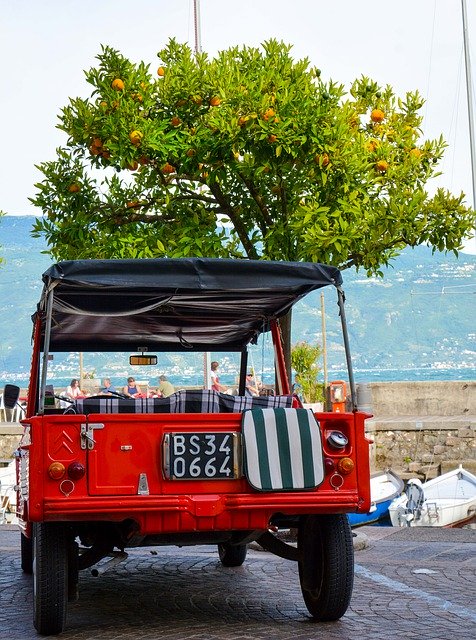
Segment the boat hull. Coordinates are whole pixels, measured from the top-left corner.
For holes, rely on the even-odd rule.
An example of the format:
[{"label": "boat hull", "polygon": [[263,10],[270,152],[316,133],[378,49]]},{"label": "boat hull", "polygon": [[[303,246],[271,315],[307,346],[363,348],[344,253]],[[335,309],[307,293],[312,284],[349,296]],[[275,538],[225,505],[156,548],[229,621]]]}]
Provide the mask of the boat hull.
[{"label": "boat hull", "polygon": [[[393,526],[430,527],[453,527],[461,525],[472,520],[476,514],[476,477],[461,467],[425,483],[420,483],[421,489],[421,496],[420,504],[409,506],[410,502],[407,492],[394,500],[389,508],[390,519]],[[416,481],[409,481],[409,486]]]},{"label": "boat hull", "polygon": [[356,527],[375,523],[388,517],[388,510],[390,505],[396,497],[400,495],[404,488],[404,484],[400,477],[396,475],[393,471],[389,470],[383,472],[378,472],[372,475],[370,480],[371,502],[371,508],[369,512],[364,514],[353,513],[349,513],[348,517],[351,527]]}]

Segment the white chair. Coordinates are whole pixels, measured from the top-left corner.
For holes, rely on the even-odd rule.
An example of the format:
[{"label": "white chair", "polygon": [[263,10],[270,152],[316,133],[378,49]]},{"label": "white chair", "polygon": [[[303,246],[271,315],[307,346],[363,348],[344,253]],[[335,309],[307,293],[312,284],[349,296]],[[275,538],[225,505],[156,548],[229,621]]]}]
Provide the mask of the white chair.
[{"label": "white chair", "polygon": [[24,418],[25,414],[25,410],[23,406],[19,403],[17,403],[11,413],[12,415],[11,421],[14,422],[20,422],[20,420]]},{"label": "white chair", "polygon": [[4,393],[0,394],[0,422],[8,420],[6,418],[6,410],[4,404],[3,394]]},{"label": "white chair", "polygon": [[0,422],[18,422],[25,416],[25,411],[23,406],[17,402],[13,409],[8,409],[5,407],[3,394],[0,394]]}]

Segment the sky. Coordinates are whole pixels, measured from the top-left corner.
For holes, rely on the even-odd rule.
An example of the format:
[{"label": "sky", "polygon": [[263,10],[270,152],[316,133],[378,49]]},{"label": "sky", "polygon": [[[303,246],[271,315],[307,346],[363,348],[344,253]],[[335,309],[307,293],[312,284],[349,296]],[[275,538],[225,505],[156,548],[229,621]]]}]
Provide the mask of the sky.
[{"label": "sky", "polygon": [[[200,0],[201,48],[210,55],[234,45],[258,46],[267,39],[276,38],[292,45],[295,59],[306,57],[322,70],[323,80],[331,79],[349,88],[353,80],[364,74],[383,85],[390,84],[401,98],[408,91],[418,90],[425,99],[423,129],[426,138],[444,137],[448,145],[441,167],[442,174],[431,187],[445,187],[455,194],[464,191],[467,205],[473,205],[463,42],[462,0],[303,0],[263,2],[256,0]],[[135,62],[143,61],[157,67],[157,53],[171,37],[195,47],[193,0],[0,0],[0,106],[1,140],[0,167],[0,209],[10,215],[40,215],[27,199],[35,193],[34,184],[42,178],[35,165],[55,158],[55,149],[66,142],[65,135],[56,128],[58,114],[71,97],[88,96],[90,92],[84,78],[84,71],[95,65],[95,57],[100,51],[101,44],[113,47]],[[476,0],[466,0],[474,99],[476,66]],[[476,254],[476,243],[474,239],[467,248]]]}]

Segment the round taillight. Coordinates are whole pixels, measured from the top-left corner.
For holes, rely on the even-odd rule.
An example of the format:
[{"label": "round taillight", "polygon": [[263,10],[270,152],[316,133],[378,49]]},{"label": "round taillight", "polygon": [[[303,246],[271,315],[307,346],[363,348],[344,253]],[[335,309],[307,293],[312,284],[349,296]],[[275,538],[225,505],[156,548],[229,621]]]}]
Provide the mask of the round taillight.
[{"label": "round taillight", "polygon": [[73,480],[78,480],[82,478],[85,474],[85,467],[79,462],[72,462],[68,467],[68,476]]},{"label": "round taillight", "polygon": [[325,458],[324,463],[327,474],[335,470],[335,465],[334,461],[330,458]]},{"label": "round taillight", "polygon": [[354,469],[355,465],[352,459],[347,457],[345,457],[338,461],[338,470],[343,474],[347,474],[351,473]]},{"label": "round taillight", "polygon": [[346,435],[340,431],[332,431],[327,438],[327,442],[332,449],[340,450],[344,449],[348,443],[348,439]]},{"label": "round taillight", "polygon": [[55,462],[51,463],[48,469],[48,474],[52,479],[57,480],[62,479],[65,474],[65,466],[60,462]]}]

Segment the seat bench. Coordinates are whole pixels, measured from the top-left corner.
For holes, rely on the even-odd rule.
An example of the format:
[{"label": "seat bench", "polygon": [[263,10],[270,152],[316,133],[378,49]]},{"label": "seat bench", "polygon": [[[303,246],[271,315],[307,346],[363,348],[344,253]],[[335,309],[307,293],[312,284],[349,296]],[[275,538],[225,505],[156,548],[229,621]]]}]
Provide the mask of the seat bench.
[{"label": "seat bench", "polygon": [[292,395],[284,396],[268,396],[264,397],[246,396],[234,396],[210,390],[181,390],[166,398],[122,398],[111,396],[76,399],[74,406],[75,412],[79,414],[106,413],[133,413],[138,414],[161,413],[241,413],[246,410],[256,408],[290,408],[294,406],[296,401]]}]

